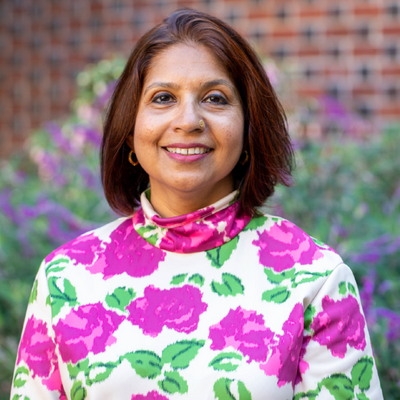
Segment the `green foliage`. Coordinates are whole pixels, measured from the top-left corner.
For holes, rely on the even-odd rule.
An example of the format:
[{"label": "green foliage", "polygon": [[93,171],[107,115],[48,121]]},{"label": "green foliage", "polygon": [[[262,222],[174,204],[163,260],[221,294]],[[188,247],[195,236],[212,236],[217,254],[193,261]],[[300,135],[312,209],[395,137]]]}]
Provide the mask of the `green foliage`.
[{"label": "green foliage", "polygon": [[[0,362],[0,400],[7,399],[26,307],[31,293],[31,301],[35,301],[37,294],[35,286],[31,292],[36,272],[42,259],[57,247],[82,233],[115,219],[104,198],[100,180],[98,154],[101,137],[102,114],[113,87],[113,82],[121,73],[125,60],[101,61],[97,66],[88,68],[78,76],[78,91],[69,117],[61,123],[50,123],[32,134],[26,148],[0,163]],[[280,207],[279,211],[268,210],[292,221],[313,236],[335,248],[353,270],[357,279],[369,327],[385,399],[391,400],[400,398],[400,314],[400,300],[397,294],[400,290],[400,220],[400,125],[393,125],[365,142],[329,138],[322,142],[298,142],[295,186],[291,189],[278,187],[276,194],[269,203]],[[296,275],[294,269],[277,274],[266,270],[268,280],[277,287],[264,295],[266,301],[285,301],[294,287],[308,280],[320,277]],[[134,356],[151,362],[150,369],[137,372],[149,376],[159,376],[160,384],[172,393],[185,391],[185,382],[177,371],[161,373],[162,362],[148,353]],[[213,267],[220,268],[229,260],[237,246],[237,238],[216,249],[206,253]],[[66,282],[55,282],[54,290],[59,299],[55,312],[66,302],[75,302],[73,290]],[[122,309],[135,294],[120,288],[108,298],[108,306]],[[86,397],[85,381],[76,380],[71,392],[71,398],[82,399]],[[230,393],[230,380],[222,378],[214,388],[220,399]],[[204,285],[204,278],[199,275],[177,278],[176,285],[186,281],[199,285]],[[217,288],[225,296],[232,282],[224,277]],[[63,259],[55,259],[46,273],[63,269]],[[254,218],[245,229],[255,229],[264,223],[263,218]],[[214,364],[220,368],[234,366],[233,359]],[[237,383],[240,398],[246,399],[246,391]],[[355,287],[341,287],[341,291],[355,293]],[[94,379],[99,379],[112,368],[104,369]],[[24,377],[20,373],[17,384],[22,384]],[[308,392],[306,396],[313,399],[316,393]],[[141,232],[151,236],[153,232]]]}]

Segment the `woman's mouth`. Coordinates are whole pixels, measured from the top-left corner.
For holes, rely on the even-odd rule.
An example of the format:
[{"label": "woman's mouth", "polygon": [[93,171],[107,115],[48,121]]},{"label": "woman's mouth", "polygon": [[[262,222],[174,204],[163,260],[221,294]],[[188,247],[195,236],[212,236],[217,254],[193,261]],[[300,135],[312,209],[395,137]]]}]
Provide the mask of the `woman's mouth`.
[{"label": "woman's mouth", "polygon": [[210,152],[211,150],[210,148],[198,147],[185,148],[173,147],[166,147],[166,149],[169,153],[185,155],[195,155],[204,154]]}]

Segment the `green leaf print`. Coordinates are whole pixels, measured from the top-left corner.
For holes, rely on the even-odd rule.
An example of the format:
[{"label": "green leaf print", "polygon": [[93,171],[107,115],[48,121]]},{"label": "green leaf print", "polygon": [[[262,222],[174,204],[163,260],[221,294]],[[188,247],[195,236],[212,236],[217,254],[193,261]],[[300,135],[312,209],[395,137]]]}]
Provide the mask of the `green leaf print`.
[{"label": "green leaf print", "polygon": [[311,390],[306,393],[302,392],[297,394],[293,399],[294,400],[298,400],[305,399],[312,400],[316,399],[320,392],[320,390],[319,388],[315,390]]},{"label": "green leaf print", "polygon": [[353,367],[351,373],[352,382],[354,386],[359,386],[360,390],[364,391],[369,389],[373,373],[373,361],[372,357],[365,356],[358,361]]},{"label": "green leaf print", "polygon": [[155,245],[157,241],[158,237],[158,234],[155,232],[156,228],[155,226],[145,226],[147,227],[142,227],[138,229],[137,228],[137,233],[142,237],[148,242],[153,245]]},{"label": "green leaf print", "polygon": [[358,400],[371,400],[364,394],[366,393],[358,393],[356,396]]},{"label": "green leaf print", "polygon": [[35,280],[30,296],[29,301],[29,303],[33,303],[37,298],[37,292],[38,280]]},{"label": "green leaf print", "polygon": [[132,353],[128,353],[121,357],[127,359],[130,363],[133,369],[135,369],[136,373],[143,378],[153,379],[157,376],[161,374],[162,367],[163,365],[160,357],[155,353],[151,351],[139,350]]},{"label": "green leaf print", "polygon": [[283,303],[290,297],[291,293],[286,286],[279,286],[275,288],[270,290],[265,291],[262,295],[262,300],[264,300],[268,302],[273,302],[279,304]]},{"label": "green leaf print", "polygon": [[228,296],[235,296],[238,294],[243,294],[244,288],[242,284],[240,279],[234,275],[227,273],[222,273],[222,279],[223,283],[219,283],[214,281],[211,284],[211,288],[213,292],[218,294],[218,295],[227,297]]},{"label": "green leaf print", "polygon": [[79,373],[79,372],[83,371],[86,374],[88,370],[89,364],[89,360],[88,358],[81,361],[78,361],[75,365],[70,362],[67,364],[67,368],[71,379],[75,380]]},{"label": "green leaf print", "polygon": [[326,387],[335,400],[350,400],[354,399],[354,388],[352,382],[346,375],[339,373],[332,375],[329,377],[322,380],[320,384],[321,385]]},{"label": "green leaf print", "polygon": [[60,258],[58,259],[53,261],[48,264],[46,268],[46,276],[47,276],[51,273],[62,271],[64,268],[65,270],[65,266],[61,266],[59,265],[64,263],[68,264],[70,260],[67,258]]},{"label": "green leaf print", "polygon": [[236,400],[230,390],[230,386],[233,381],[233,379],[225,378],[219,378],[214,384],[213,388],[215,396],[218,400]]},{"label": "green leaf print", "polygon": [[316,312],[316,308],[310,304],[305,311],[304,316],[304,330],[307,331],[310,329],[310,326],[313,320],[313,318]]},{"label": "green leaf print", "polygon": [[158,382],[159,387],[164,391],[170,394],[178,393],[183,394],[188,392],[188,387],[187,383],[180,374],[176,371],[167,371],[164,373],[165,379]]},{"label": "green leaf print", "polygon": [[188,367],[190,362],[195,358],[200,348],[204,347],[205,341],[203,340],[198,340],[194,339],[192,340],[183,340],[167,346],[162,352],[161,363],[163,364],[167,363],[171,363],[171,367],[175,369],[183,369]]},{"label": "green leaf print", "polygon": [[209,366],[216,370],[233,371],[237,369],[239,365],[240,364],[234,364],[230,361],[238,360],[242,360],[242,356],[238,354],[231,352],[227,352],[225,353],[221,353],[215,357],[214,358],[209,364]]},{"label": "green leaf print", "polygon": [[24,386],[27,381],[27,379],[29,376],[29,372],[28,368],[24,367],[25,366],[21,366],[16,369],[13,384],[14,387],[17,388]]},{"label": "green leaf print", "polygon": [[94,383],[103,381],[109,377],[112,372],[118,365],[118,363],[115,363],[111,362],[105,363],[97,362],[90,366],[89,370],[87,371],[87,375],[86,384],[90,386]]},{"label": "green leaf print", "polygon": [[348,281],[348,286],[349,292],[353,294],[356,298],[357,297],[357,293],[355,287],[349,282]]},{"label": "green leaf print", "polygon": [[262,216],[256,216],[251,219],[251,220],[246,226],[243,230],[243,231],[254,230],[263,226],[265,226],[264,225],[268,219],[268,217]]},{"label": "green leaf print", "polygon": [[13,400],[22,400],[22,396],[23,398],[23,400],[30,400],[29,398],[25,396],[24,397],[21,395],[17,395],[17,394],[13,396],[12,399]]},{"label": "green leaf print", "polygon": [[181,274],[173,276],[173,277],[170,283],[172,285],[178,285],[183,282],[184,282],[188,274],[187,273],[185,274]]},{"label": "green leaf print", "polygon": [[273,272],[274,271],[270,268],[264,268],[264,271],[267,276],[268,279],[270,283],[278,284],[282,282],[287,279],[291,279],[292,280],[295,276],[295,272],[296,272],[295,268],[289,269],[277,274]]},{"label": "green leaf print", "polygon": [[[300,271],[295,274],[295,278],[293,280],[292,278],[292,283],[291,288],[295,288],[301,284],[309,282],[312,282],[321,278],[321,277],[325,277],[330,275],[332,271],[331,270],[321,273],[305,271]],[[296,277],[300,277],[300,281],[296,282]]]},{"label": "green leaf print", "polygon": [[118,309],[122,311],[125,311],[125,307],[136,297],[136,294],[132,288],[121,287],[117,287],[111,295],[109,293],[106,297],[106,302],[109,307]]},{"label": "green leaf print", "polygon": [[238,381],[238,386],[239,400],[252,400],[252,398],[251,394],[242,381]]},{"label": "green leaf print", "polygon": [[347,282],[343,281],[339,283],[339,294],[344,295],[346,295],[347,291],[346,283]]},{"label": "green leaf print", "polygon": [[202,275],[198,274],[193,274],[189,279],[188,281],[200,286],[203,286],[205,279]]},{"label": "green leaf print", "polygon": [[59,286],[60,278],[56,277],[50,277],[48,281],[49,286],[49,290],[51,297],[51,302],[52,314],[53,318],[58,314],[63,306],[67,303],[71,308],[77,304],[77,298],[76,291],[73,285],[67,279],[63,279],[63,285]]},{"label": "green leaf print", "polygon": [[82,386],[82,382],[80,381],[75,381],[71,389],[71,390],[70,394],[71,400],[83,400],[87,398],[87,392],[86,388]]},{"label": "green leaf print", "polygon": [[206,254],[207,257],[211,262],[212,267],[221,268],[225,262],[229,259],[233,251],[237,248],[237,244],[240,236],[236,236],[236,237],[221,246],[211,250],[207,251]]}]

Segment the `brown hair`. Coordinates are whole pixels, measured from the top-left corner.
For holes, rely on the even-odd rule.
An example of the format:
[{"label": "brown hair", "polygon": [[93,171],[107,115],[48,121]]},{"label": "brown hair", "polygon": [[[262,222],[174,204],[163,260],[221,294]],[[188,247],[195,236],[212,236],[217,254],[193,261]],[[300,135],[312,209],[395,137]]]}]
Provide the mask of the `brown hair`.
[{"label": "brown hair", "polygon": [[103,139],[101,149],[101,175],[106,198],[112,208],[122,215],[132,214],[140,199],[140,193],[148,187],[149,177],[140,165],[134,167],[127,161],[130,149],[126,143],[128,136],[133,133],[139,103],[146,74],[154,57],[167,48],[177,44],[186,43],[203,45],[215,55],[230,75],[239,92],[245,117],[244,148],[249,154],[249,161],[243,165],[238,163],[233,172],[240,191],[240,212],[251,215],[256,212],[256,207],[260,206],[273,194],[275,185],[279,183],[289,186],[291,181],[291,173],[293,162],[293,151],[287,129],[285,114],[279,102],[259,59],[248,43],[234,30],[222,21],[205,13],[189,9],[182,9],[173,13],[161,23],[153,28],[138,41],[119,80],[111,100],[105,122]]}]

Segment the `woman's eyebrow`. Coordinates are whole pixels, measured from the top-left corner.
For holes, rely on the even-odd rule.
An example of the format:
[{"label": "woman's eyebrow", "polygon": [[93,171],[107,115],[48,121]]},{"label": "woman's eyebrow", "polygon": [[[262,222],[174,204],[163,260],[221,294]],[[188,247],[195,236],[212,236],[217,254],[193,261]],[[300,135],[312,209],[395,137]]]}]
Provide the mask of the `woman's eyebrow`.
[{"label": "woman's eyebrow", "polygon": [[168,89],[178,89],[179,87],[180,86],[176,84],[171,82],[154,82],[145,89],[144,94],[145,95],[151,88],[156,87],[160,87]]},{"label": "woman's eyebrow", "polygon": [[202,84],[201,87],[201,88],[206,89],[208,89],[214,86],[223,85],[227,86],[232,90],[235,95],[237,94],[236,88],[228,81],[224,79],[218,79],[210,81],[209,81]]},{"label": "woman's eyebrow", "polygon": [[[217,80],[213,80],[205,82],[206,83],[201,84],[201,88],[206,90],[212,87],[220,85],[224,85],[228,87],[237,95],[237,92],[234,86],[228,81],[224,79],[215,79]],[[143,95],[144,95],[151,89],[155,87],[159,87],[169,89],[173,89],[177,90],[180,86],[178,84],[171,82],[154,82],[146,88]]]}]

